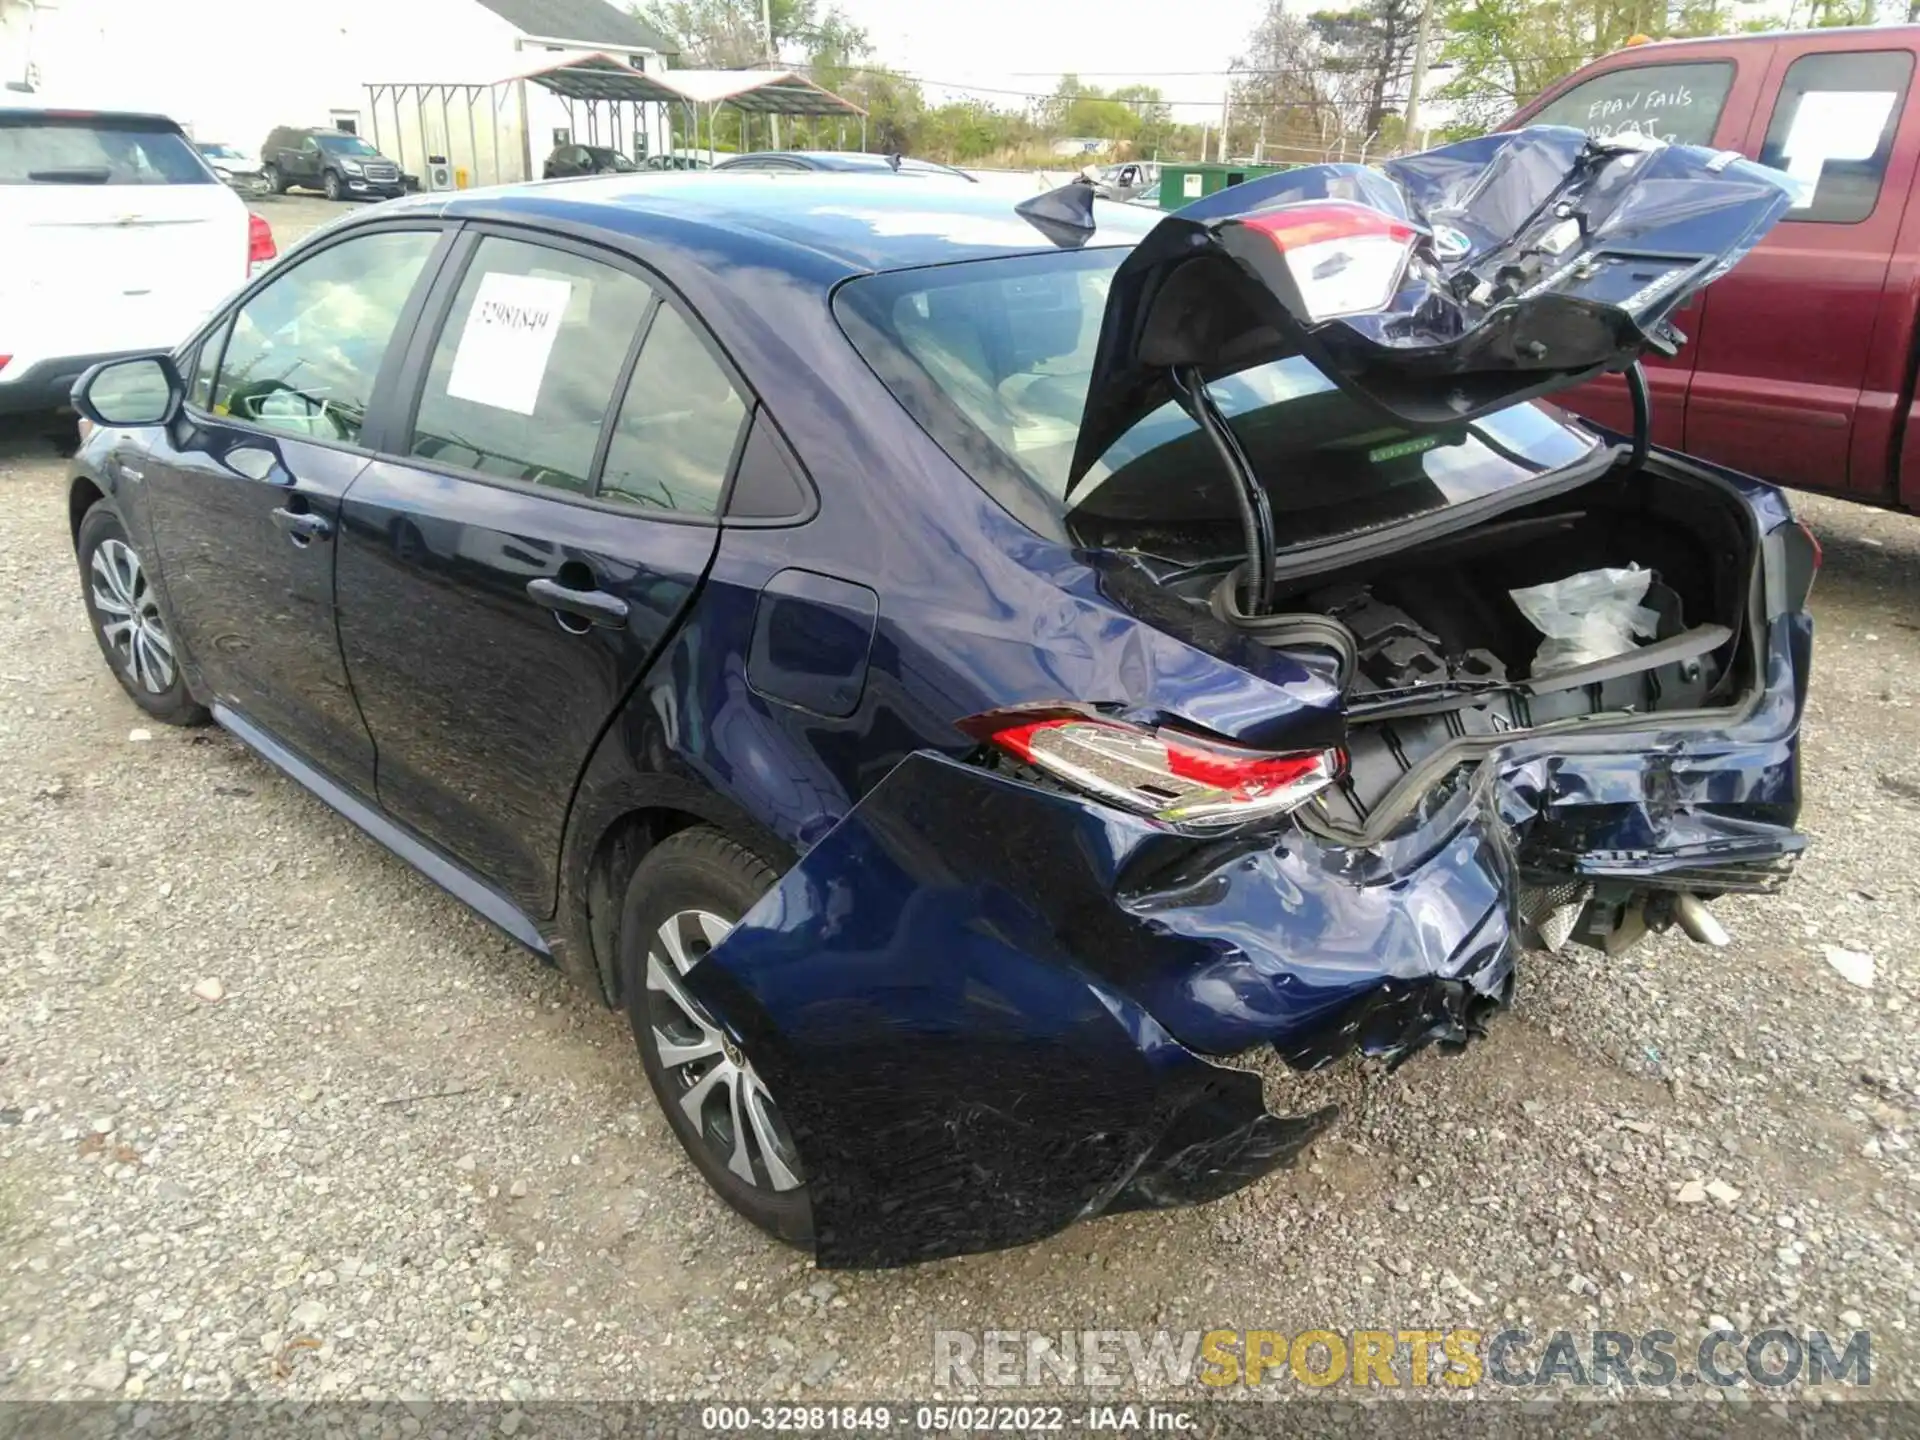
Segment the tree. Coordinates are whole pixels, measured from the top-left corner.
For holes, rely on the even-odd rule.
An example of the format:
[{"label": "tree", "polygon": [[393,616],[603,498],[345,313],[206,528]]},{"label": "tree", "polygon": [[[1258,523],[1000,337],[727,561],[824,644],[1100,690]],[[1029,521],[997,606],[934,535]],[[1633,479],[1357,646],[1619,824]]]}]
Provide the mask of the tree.
[{"label": "tree", "polygon": [[1246,51],[1232,62],[1238,76],[1231,85],[1229,133],[1225,144],[1229,154],[1244,155],[1260,151],[1262,157],[1301,161],[1319,159],[1342,152],[1346,126],[1321,67],[1321,41],[1306,21],[1287,10],[1281,0],[1269,0],[1269,7],[1250,37]]},{"label": "tree", "polygon": [[1306,21],[1317,44],[1317,62],[1332,101],[1340,108],[1346,128],[1365,137],[1383,137],[1389,122],[1404,110],[1423,0],[1367,0],[1356,8],[1315,12]]},{"label": "tree", "polygon": [[633,7],[634,13],[675,40],[680,47],[682,63],[694,67],[734,69],[759,67],[792,51],[813,55],[817,50],[849,58],[863,57],[868,48],[866,34],[833,5],[821,12],[818,0],[767,0],[772,29],[773,52],[771,56],[762,22],[761,0],[648,0]]}]

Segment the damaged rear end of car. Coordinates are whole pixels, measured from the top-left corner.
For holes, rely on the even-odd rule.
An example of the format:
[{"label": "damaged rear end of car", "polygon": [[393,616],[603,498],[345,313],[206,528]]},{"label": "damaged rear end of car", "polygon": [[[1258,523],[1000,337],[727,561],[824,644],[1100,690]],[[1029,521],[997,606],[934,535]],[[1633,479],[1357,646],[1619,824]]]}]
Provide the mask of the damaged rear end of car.
[{"label": "damaged rear end of car", "polygon": [[[1809,669],[1816,544],[1771,487],[1648,447],[1640,354],[1682,343],[1670,315],[1756,242],[1792,200],[1792,182],[1733,156],[1542,129],[1492,137],[1367,169],[1311,166],[1238,187],[1163,220],[1130,251],[1100,250],[1091,202],[1074,188],[1023,207],[1057,252],[857,279],[835,301],[850,339],[909,411],[974,476],[994,466],[1052,497],[1067,541],[1025,562],[1059,602],[1030,626],[1065,658],[1056,673],[1110,675],[1103,688],[1053,688],[1034,666],[989,707],[951,716],[956,743],[894,764],[687,978],[753,1056],[804,1158],[821,1264],[896,1264],[1026,1241],[1095,1214],[1216,1199],[1292,1160],[1335,1115],[1271,1116],[1246,1057],[1272,1052],[1303,1071],[1357,1053],[1395,1066],[1427,1047],[1465,1045],[1513,995],[1520,953],[1583,946],[1606,955],[1673,924],[1698,941],[1723,941],[1712,899],[1778,888],[1801,850],[1797,734]],[[1605,371],[1626,371],[1641,422],[1632,436],[1593,431],[1540,399]]]}]

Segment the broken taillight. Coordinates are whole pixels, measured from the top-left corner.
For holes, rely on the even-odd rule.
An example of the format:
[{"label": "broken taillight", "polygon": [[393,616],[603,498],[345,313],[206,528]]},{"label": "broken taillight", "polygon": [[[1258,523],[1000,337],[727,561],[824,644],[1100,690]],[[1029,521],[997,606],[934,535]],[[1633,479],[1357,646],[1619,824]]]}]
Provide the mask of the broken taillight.
[{"label": "broken taillight", "polygon": [[1234,223],[1267,236],[1282,256],[1313,321],[1382,310],[1399,287],[1419,233],[1414,226],[1370,206],[1349,201],[1319,200],[1290,204],[1240,217]]},{"label": "broken taillight", "polygon": [[1193,826],[1226,826],[1287,813],[1336,781],[1345,767],[1345,754],[1337,749],[1290,752],[1259,751],[1194,736],[1168,727],[1153,728],[1075,712],[1043,714],[1025,711],[992,713],[962,721],[959,728],[1084,793],[1173,824]]}]

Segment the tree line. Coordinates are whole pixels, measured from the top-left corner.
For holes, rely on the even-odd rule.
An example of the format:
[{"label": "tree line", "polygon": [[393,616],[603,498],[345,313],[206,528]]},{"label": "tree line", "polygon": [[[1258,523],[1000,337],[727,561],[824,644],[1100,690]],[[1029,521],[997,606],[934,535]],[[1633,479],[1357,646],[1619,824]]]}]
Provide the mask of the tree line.
[{"label": "tree line", "polygon": [[[1564,76],[1629,41],[1920,18],[1920,0],[1792,0],[1788,15],[1762,0],[1364,0],[1349,8],[1295,13],[1273,0],[1233,60],[1219,115],[1209,123],[1178,123],[1160,89],[1146,84],[1103,89],[1067,73],[1048,94],[932,101],[921,81],[878,64],[867,35],[828,0],[770,0],[772,45],[763,26],[761,0],[646,0],[634,10],[678,44],[683,67],[795,69],[867,110],[866,148],[961,164],[1022,166],[1058,164],[1067,140],[1098,140],[1102,159],[1218,159],[1294,162],[1368,158],[1487,130]],[[781,143],[794,148],[857,148],[859,123],[825,119],[781,121]],[[773,134],[768,124],[724,110],[697,142],[725,149],[766,148]],[[1408,108],[1422,70],[1419,134],[1408,134]]]}]

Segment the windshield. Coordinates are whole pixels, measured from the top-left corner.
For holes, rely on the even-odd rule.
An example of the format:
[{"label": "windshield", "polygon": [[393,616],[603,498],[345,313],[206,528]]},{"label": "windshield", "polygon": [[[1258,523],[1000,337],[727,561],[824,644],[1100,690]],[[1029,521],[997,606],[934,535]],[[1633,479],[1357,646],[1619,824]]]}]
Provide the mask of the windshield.
[{"label": "windshield", "polygon": [[218,183],[181,133],[163,121],[130,117],[29,114],[0,116],[0,185],[45,184],[164,185]]},{"label": "windshield", "polygon": [[[902,404],[943,448],[991,492],[1008,483],[1025,485],[1067,509],[1066,485],[1112,276],[1128,252],[1118,247],[985,260],[864,277],[841,287],[834,306],[848,337]],[[1340,389],[1310,362],[1295,355],[1213,383],[1212,393],[1269,493],[1283,549],[1393,522],[1501,489],[1592,454],[1600,443],[1594,435],[1550,408],[1524,403],[1444,434],[1415,434],[1385,421]],[[1148,523],[1229,520],[1238,513],[1233,483],[1203,435],[1185,413],[1169,403],[1140,421],[1103,454],[1070,498],[1075,516]]]},{"label": "windshield", "polygon": [[347,156],[376,156],[380,152],[366,140],[356,136],[318,136],[316,138],[321,148],[332,154]]}]

